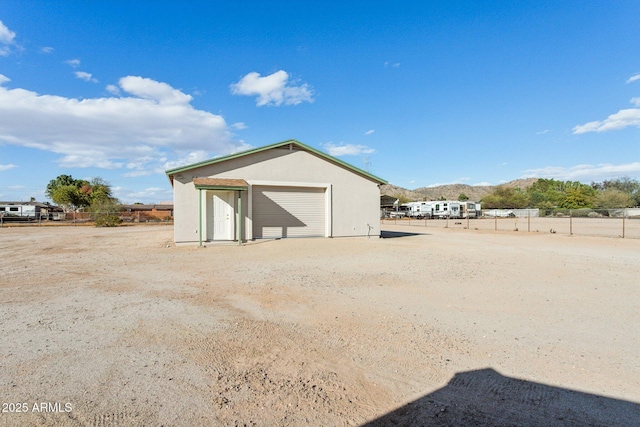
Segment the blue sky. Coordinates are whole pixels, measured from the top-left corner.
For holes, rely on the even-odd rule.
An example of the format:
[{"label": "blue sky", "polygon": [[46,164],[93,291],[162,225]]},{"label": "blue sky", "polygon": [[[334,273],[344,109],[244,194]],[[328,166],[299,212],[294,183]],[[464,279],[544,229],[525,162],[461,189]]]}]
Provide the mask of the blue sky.
[{"label": "blue sky", "polygon": [[301,3],[292,1],[68,1],[0,0],[0,200],[43,200],[46,183],[62,173],[78,178],[103,177],[123,203],[172,201],[172,193],[165,169],[293,138],[326,152],[400,186],[410,189],[452,183],[492,185],[531,176],[589,183],[622,176],[640,179],[640,2],[634,1],[354,1]]}]

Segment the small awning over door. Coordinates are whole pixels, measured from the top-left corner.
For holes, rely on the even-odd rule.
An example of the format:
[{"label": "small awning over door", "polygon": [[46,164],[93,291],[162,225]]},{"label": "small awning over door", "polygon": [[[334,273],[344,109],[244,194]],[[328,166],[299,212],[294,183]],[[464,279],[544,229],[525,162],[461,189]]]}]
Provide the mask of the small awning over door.
[{"label": "small awning over door", "polygon": [[[200,246],[202,246],[203,238],[203,215],[209,217],[207,213],[206,202],[203,206],[203,195],[210,191],[236,192],[237,196],[236,210],[235,214],[237,218],[236,223],[236,237],[238,244],[242,244],[243,234],[243,223],[242,196],[242,192],[248,190],[248,184],[244,179],[224,178],[216,178],[198,177],[193,179],[194,185],[199,192],[199,226],[198,233]],[[227,202],[230,207],[231,203]]]},{"label": "small awning over door", "polygon": [[241,179],[223,178],[194,178],[193,182],[196,188],[200,189],[223,190],[247,190],[248,184],[245,180]]},{"label": "small awning over door", "polygon": [[253,238],[315,237],[326,235],[326,227],[325,188],[317,187],[257,186],[253,186],[252,204]]}]

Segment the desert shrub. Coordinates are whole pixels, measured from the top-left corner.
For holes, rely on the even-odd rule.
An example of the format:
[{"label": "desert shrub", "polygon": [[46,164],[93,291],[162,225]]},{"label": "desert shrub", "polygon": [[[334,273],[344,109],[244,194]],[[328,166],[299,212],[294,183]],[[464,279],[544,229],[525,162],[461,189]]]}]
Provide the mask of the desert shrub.
[{"label": "desert shrub", "polygon": [[97,214],[95,218],[95,227],[114,227],[120,225],[123,221],[118,215],[107,213],[103,214]]},{"label": "desert shrub", "polygon": [[120,207],[118,200],[109,196],[97,198],[90,205],[89,210],[92,214],[96,227],[114,227],[120,225],[123,221],[121,217],[118,214]]}]

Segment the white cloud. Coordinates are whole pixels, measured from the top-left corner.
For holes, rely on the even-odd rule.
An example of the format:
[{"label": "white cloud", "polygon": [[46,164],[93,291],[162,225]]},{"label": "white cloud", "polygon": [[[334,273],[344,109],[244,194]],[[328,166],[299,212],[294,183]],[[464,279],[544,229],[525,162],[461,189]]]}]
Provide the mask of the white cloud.
[{"label": "white cloud", "polygon": [[362,145],[347,144],[337,145],[331,142],[326,142],[328,143],[323,144],[323,148],[332,156],[340,156],[353,155],[370,154],[375,153],[375,149]]},{"label": "white cloud", "polygon": [[295,82],[289,81],[289,73],[281,70],[262,78],[258,72],[251,72],[241,78],[239,82],[230,85],[231,93],[235,95],[243,95],[250,96],[257,95],[256,105],[261,106],[268,105],[279,106],[283,104],[288,105],[295,105],[305,102],[313,102],[313,92],[310,86],[305,83],[296,86]]},{"label": "white cloud", "polygon": [[111,84],[110,84],[106,86],[106,90],[110,93],[114,95],[119,96],[121,93],[119,87],[115,85]]},{"label": "white cloud", "polygon": [[142,203],[151,203],[155,204],[159,200],[173,200],[173,192],[171,188],[148,187],[141,191],[133,191],[128,188],[120,187],[112,187],[113,194],[122,202],[126,204],[131,204],[139,202]]},{"label": "white cloud", "polygon": [[387,61],[387,62],[384,63],[385,68],[386,67],[390,67],[397,68],[400,66],[400,63],[391,63]]},{"label": "white cloud", "polygon": [[626,83],[630,83],[634,82],[638,80],[640,80],[640,74],[638,74],[631,76],[626,82]]},{"label": "white cloud", "polygon": [[2,21],[0,21],[0,56],[6,56],[10,54],[12,49],[9,47],[15,44],[15,32],[9,30],[9,28],[4,25]]},{"label": "white cloud", "polygon": [[376,131],[375,130],[371,129],[367,131],[363,134],[367,136],[372,134]]},{"label": "white cloud", "polygon": [[171,161],[165,161],[164,166],[165,170],[171,169],[185,165],[197,163],[206,160],[210,158],[207,152],[203,150],[198,150],[184,153],[181,157]]},{"label": "white cloud", "polygon": [[54,48],[49,46],[44,46],[46,47],[41,47],[40,50],[41,53],[48,54],[52,53],[54,50]]},{"label": "white cloud", "polygon": [[551,166],[526,170],[521,178],[527,178],[531,177],[564,180],[569,180],[585,182],[592,181],[598,181],[615,177],[636,176],[640,175],[640,162],[633,162],[626,164],[614,165],[609,163],[605,163],[594,165],[588,164],[584,164],[567,167],[559,167]]},{"label": "white cloud", "polygon": [[137,170],[131,172],[123,173],[122,176],[128,178],[134,178],[144,176],[152,175],[155,171],[145,170]]},{"label": "white cloud", "polygon": [[246,124],[242,122],[239,122],[232,124],[231,127],[238,130],[242,130],[247,128]]},{"label": "white cloud", "polygon": [[0,173],[1,171],[5,171],[16,168],[19,166],[12,164],[0,164]]},{"label": "white cloud", "polygon": [[10,81],[12,80],[1,74],[0,74],[0,85],[1,85]]},{"label": "white cloud", "polygon": [[144,171],[163,172],[165,165],[179,165],[166,159],[179,159],[189,164],[191,153],[198,153],[198,160],[203,160],[217,154],[225,154],[249,147],[244,142],[232,140],[230,131],[223,117],[190,106],[191,97],[164,83],[140,77],[127,76],[119,80],[120,90],[131,96],[76,99],[53,95],[41,95],[25,89],[8,89],[5,84],[10,80],[0,74],[0,143],[4,143],[43,150],[60,154],[58,162],[62,167],[95,167],[109,169],[127,168],[129,174]]},{"label": "white cloud", "polygon": [[86,72],[80,71],[76,71],[75,73],[76,77],[82,80],[87,81],[98,82],[98,80],[92,77],[92,74]]},{"label": "white cloud", "polygon": [[546,129],[538,132],[535,133],[538,135],[540,135],[548,133],[549,131],[550,130]]},{"label": "white cloud", "polygon": [[15,36],[15,32],[11,31],[8,27],[7,28],[1,20],[0,21],[0,43],[7,44],[7,45],[15,43],[14,42]]},{"label": "white cloud", "polygon": [[[640,109],[633,108],[621,109],[616,113],[609,115],[605,120],[593,121],[580,125],[575,126],[572,130],[574,134],[579,134],[591,132],[603,132],[615,130],[620,130],[631,126],[640,127]],[[640,80],[640,74],[636,74],[628,79],[626,83],[631,83]],[[634,97],[629,101],[635,106],[640,107],[640,97]]]},{"label": "white cloud", "polygon": [[575,126],[573,129],[573,134],[581,134],[591,132],[602,132],[614,130],[619,130],[631,126],[640,127],[640,109],[630,108],[632,109],[623,109],[614,114],[610,115],[607,119],[600,121],[594,121],[586,123],[582,125]]},{"label": "white cloud", "polygon": [[64,62],[66,63],[71,66],[71,67],[76,68],[79,66],[81,61],[78,59],[71,59]]},{"label": "white cloud", "polygon": [[179,90],[173,88],[168,84],[137,76],[128,76],[120,79],[119,84],[124,91],[144,99],[155,101],[161,104],[180,105],[188,105],[193,98],[189,95],[185,94]]}]

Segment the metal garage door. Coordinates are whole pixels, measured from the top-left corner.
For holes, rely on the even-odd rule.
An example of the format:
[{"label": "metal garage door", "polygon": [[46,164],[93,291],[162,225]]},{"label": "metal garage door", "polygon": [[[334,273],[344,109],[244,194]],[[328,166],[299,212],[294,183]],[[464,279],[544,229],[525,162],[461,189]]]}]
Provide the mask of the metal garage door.
[{"label": "metal garage door", "polygon": [[299,187],[254,186],[252,190],[252,204],[253,238],[262,238],[305,237],[320,236],[325,236],[325,188]]}]

